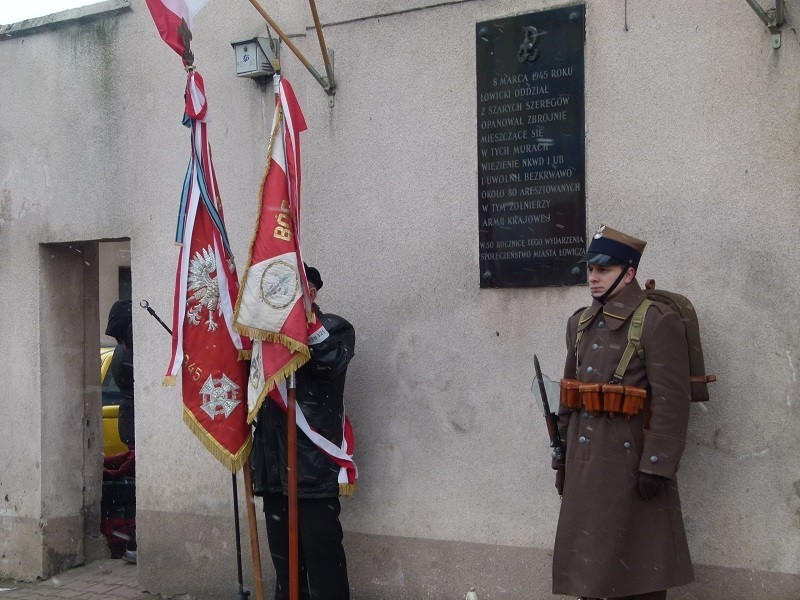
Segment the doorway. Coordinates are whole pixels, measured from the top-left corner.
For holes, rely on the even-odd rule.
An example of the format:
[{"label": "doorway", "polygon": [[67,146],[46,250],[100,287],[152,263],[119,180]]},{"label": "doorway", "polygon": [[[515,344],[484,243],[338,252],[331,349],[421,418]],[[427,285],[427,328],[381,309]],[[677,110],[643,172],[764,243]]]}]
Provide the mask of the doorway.
[{"label": "doorway", "polygon": [[[40,351],[41,487],[41,514],[43,555],[42,576],[47,577],[71,568],[109,555],[108,541],[102,532],[104,484],[104,448],[102,362],[103,345],[109,345],[104,332],[110,306],[122,294],[131,295],[130,243],[128,239],[105,241],[87,241],[40,245],[39,325]],[[114,390],[108,385],[111,394],[106,400],[110,405]]]}]

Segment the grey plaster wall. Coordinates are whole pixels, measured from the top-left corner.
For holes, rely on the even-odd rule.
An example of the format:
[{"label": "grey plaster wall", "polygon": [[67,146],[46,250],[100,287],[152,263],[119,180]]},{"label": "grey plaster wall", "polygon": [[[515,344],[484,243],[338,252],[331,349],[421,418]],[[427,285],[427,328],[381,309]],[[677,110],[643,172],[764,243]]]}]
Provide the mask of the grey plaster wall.
[{"label": "grey plaster wall", "polygon": [[[474,22],[565,4],[543,0],[408,1],[319,3],[327,41],[334,50],[339,91],[332,109],[316,83],[286,50],[283,69],[294,85],[310,126],[304,141],[304,254],[326,279],[320,305],[353,321],[358,333],[357,355],[348,374],[348,405],[356,430],[361,483],[355,498],[344,502],[343,521],[354,564],[377,565],[374,576],[359,570],[353,584],[363,597],[399,597],[403,590],[462,590],[447,573],[473,572],[498,583],[490,597],[517,598],[518,589],[547,590],[548,560],[558,510],[542,425],[529,396],[534,351],[551,377],[563,368],[565,319],[589,297],[584,287],[505,290],[478,290]],[[779,51],[746,2],[627,2],[627,32],[623,3],[589,0],[587,4],[586,69],[587,200],[589,228],[604,222],[649,241],[640,273],[692,298],[701,320],[708,368],[719,376],[708,405],[694,407],[682,473],[684,511],[692,553],[704,576],[687,598],[718,597],[727,580],[776,581],[791,594],[800,586],[798,419],[798,279],[794,249],[798,246],[800,42],[788,27]],[[42,313],[40,244],[130,237],[134,301],[144,298],[168,321],[177,253],[172,243],[178,195],[189,150],[188,131],[180,125],[185,78],[178,57],[158,39],[143,0],[132,0],[129,9],[67,22],[0,41],[0,179],[0,302],[19,318],[0,320],[0,346],[7,367],[0,372],[0,439],[20,457],[0,469],[0,524],[12,535],[1,540],[0,576],[28,576],[44,569],[30,546],[43,543],[34,526],[47,516],[47,452],[40,414],[55,401],[40,384]],[[160,384],[169,357],[168,336],[144,311],[136,311],[137,485],[142,579],[152,591],[196,593],[222,585],[219,574],[233,569],[230,477],[182,425],[179,393]],[[231,42],[263,33],[263,25],[248,4],[210,3],[197,19],[193,46],[214,113],[210,133],[229,232],[241,267],[246,260],[272,109],[271,93],[253,82],[234,78]],[[444,568],[379,567],[383,556],[417,555],[442,548]],[[303,3],[282,3],[274,14],[294,35],[306,32],[312,21]],[[316,38],[310,33],[294,39],[321,68]],[[170,557],[182,570],[185,586],[176,589],[173,571],[158,556]],[[506,574],[499,565],[511,555],[520,567]],[[800,18],[800,5],[788,2],[789,19]],[[84,501],[68,497],[67,517]]]}]

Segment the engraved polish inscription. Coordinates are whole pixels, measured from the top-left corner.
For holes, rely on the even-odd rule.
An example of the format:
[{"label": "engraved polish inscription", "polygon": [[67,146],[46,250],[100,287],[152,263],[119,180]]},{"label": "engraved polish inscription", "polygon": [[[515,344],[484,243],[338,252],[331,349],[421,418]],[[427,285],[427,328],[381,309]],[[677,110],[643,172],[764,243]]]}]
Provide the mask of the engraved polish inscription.
[{"label": "engraved polish inscription", "polygon": [[522,287],[581,284],[586,280],[584,270],[574,268],[586,245],[584,106],[584,4],[476,23],[479,257],[481,287]]}]

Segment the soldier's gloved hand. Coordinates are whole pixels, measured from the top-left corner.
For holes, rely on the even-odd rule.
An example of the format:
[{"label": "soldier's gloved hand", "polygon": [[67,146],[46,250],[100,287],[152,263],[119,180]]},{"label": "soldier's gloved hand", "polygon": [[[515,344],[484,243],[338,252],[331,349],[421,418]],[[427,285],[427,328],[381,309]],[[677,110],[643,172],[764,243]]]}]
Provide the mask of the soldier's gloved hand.
[{"label": "soldier's gloved hand", "polygon": [[325,328],[318,317],[315,322],[308,325],[308,339],[309,345],[315,345],[320,343],[329,337],[329,332]]},{"label": "soldier's gloved hand", "polygon": [[642,472],[638,472],[638,489],[640,496],[643,500],[648,500],[659,496],[663,486],[668,479],[660,476]]},{"label": "soldier's gloved hand", "polygon": [[559,495],[562,496],[563,494],[565,475],[565,466],[561,466],[556,469],[555,486]]}]

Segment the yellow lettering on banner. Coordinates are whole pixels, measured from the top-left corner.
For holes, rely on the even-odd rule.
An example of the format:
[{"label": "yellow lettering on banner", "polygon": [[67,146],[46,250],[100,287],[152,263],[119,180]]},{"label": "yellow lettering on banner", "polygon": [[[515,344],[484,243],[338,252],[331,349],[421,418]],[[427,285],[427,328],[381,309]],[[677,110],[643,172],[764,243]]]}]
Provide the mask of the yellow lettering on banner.
[{"label": "yellow lettering on banner", "polygon": [[286,241],[291,241],[291,230],[286,228],[281,227],[279,226],[274,229],[273,237]]},{"label": "yellow lettering on banner", "polygon": [[283,200],[281,204],[281,209],[276,218],[278,225],[274,230],[273,237],[286,241],[291,241],[292,238],[291,219],[289,207],[287,200]]},{"label": "yellow lettering on banner", "polygon": [[184,354],[183,366],[185,366],[188,372],[191,374],[194,381],[198,381],[202,375],[202,369],[197,366],[194,362],[190,362],[189,354]]}]

